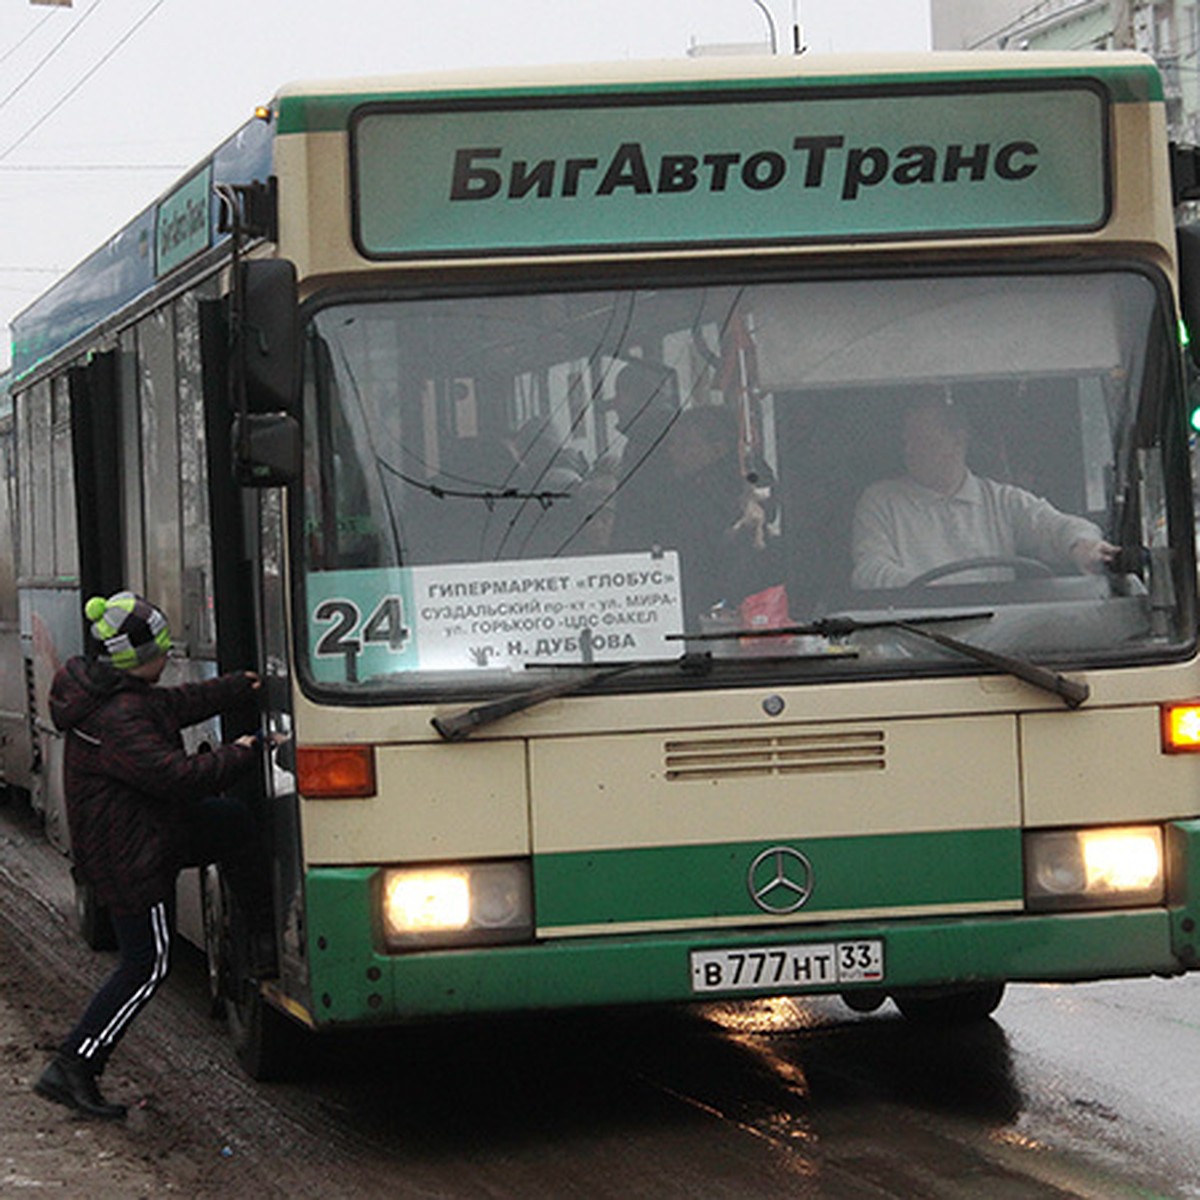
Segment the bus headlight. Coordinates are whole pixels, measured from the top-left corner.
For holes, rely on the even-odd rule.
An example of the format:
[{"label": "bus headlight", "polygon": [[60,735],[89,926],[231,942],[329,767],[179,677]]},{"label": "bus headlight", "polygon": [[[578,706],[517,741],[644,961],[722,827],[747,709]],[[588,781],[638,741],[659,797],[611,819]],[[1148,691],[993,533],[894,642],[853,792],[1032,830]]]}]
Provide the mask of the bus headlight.
[{"label": "bus headlight", "polygon": [[385,869],[380,894],[383,935],[388,948],[399,949],[519,941],[531,938],[533,922],[529,865],[526,860]]},{"label": "bus headlight", "polygon": [[1162,904],[1165,892],[1162,830],[1157,825],[1028,833],[1025,839],[1025,889],[1027,906],[1032,909],[1078,909]]}]

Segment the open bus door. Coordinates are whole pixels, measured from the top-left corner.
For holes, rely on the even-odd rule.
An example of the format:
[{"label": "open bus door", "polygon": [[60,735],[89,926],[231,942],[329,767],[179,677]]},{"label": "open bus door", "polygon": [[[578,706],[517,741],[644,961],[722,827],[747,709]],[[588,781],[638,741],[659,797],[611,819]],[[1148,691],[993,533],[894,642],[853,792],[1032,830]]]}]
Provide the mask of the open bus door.
[{"label": "open bus door", "polygon": [[[279,260],[261,260],[237,265],[235,294],[200,305],[200,319],[216,620],[217,666],[223,672],[254,667],[262,681],[260,723],[265,730],[289,738],[292,730],[283,489],[299,477],[299,427],[294,415],[298,385],[299,330],[295,267]],[[284,997],[307,996],[307,967],[297,939],[303,924],[303,875],[293,749],[289,741],[272,753],[261,786],[265,805],[259,809],[259,827],[271,857],[278,975],[268,983],[255,976],[230,897],[216,866],[205,869],[203,876],[204,937],[213,1010],[224,1013],[236,1054],[249,1075],[261,1079],[281,1076],[293,1057],[295,1026],[276,1009],[289,1007]]]},{"label": "open bus door", "polygon": [[[72,464],[75,476],[75,519],[77,532],[81,638],[86,643],[86,622],[82,610],[84,599],[96,595],[108,596],[124,587],[125,523],[120,519],[123,460],[120,444],[119,395],[117,351],[96,353],[85,366],[71,368],[68,374],[71,427]],[[86,944],[93,949],[110,949],[116,944],[106,909],[97,903],[90,885],[74,877],[76,911],[80,932]],[[54,817],[66,831],[65,798],[60,784],[47,788],[47,826]],[[61,771],[61,744],[57,746],[55,769]]]}]

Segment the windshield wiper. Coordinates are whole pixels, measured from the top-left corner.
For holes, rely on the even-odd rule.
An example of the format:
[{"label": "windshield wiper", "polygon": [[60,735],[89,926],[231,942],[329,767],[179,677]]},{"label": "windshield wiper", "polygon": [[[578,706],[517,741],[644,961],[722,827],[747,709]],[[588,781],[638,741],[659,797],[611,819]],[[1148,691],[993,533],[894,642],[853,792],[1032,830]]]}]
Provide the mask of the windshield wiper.
[{"label": "windshield wiper", "polygon": [[535,664],[540,668],[559,668],[573,671],[571,678],[563,678],[536,688],[476,705],[449,716],[437,716],[431,719],[431,725],[444,740],[451,741],[465,740],[476,730],[512,714],[526,710],[553,699],[577,693],[596,683],[642,668],[668,666],[687,672],[699,673],[711,667],[711,657],[707,654],[688,654],[676,659],[639,660],[596,665],[575,663]]},{"label": "windshield wiper", "polygon": [[[1067,707],[1078,708],[1091,695],[1089,685],[1022,658],[994,651],[923,626],[943,622],[992,619],[992,610],[974,610],[900,618],[861,619],[844,616],[824,618],[814,622],[768,629],[752,628],[708,633],[668,634],[666,640],[711,641],[798,636],[844,637],[852,633],[873,629],[896,628],[1003,671],[1062,698]],[[453,715],[433,717],[430,724],[447,741],[463,741],[476,730],[505,717],[555,699],[580,692],[595,684],[637,669],[668,666],[693,674],[712,669],[713,661],[708,654],[686,654],[678,659],[641,660],[597,665],[584,663],[536,664],[542,668],[555,668],[572,671],[571,676],[527,691],[478,704]]]},{"label": "windshield wiper", "polygon": [[985,619],[990,619],[996,614],[988,609],[908,617],[886,617],[875,619],[861,619],[845,616],[828,617],[810,623],[767,629],[754,628],[723,632],[673,635],[667,637],[691,641],[727,640],[743,638],[802,636],[843,637],[855,632],[874,629],[896,628],[1003,671],[1061,698],[1069,708],[1078,708],[1090,695],[1089,685],[1025,659],[981,647],[961,639],[923,626],[933,623]]}]

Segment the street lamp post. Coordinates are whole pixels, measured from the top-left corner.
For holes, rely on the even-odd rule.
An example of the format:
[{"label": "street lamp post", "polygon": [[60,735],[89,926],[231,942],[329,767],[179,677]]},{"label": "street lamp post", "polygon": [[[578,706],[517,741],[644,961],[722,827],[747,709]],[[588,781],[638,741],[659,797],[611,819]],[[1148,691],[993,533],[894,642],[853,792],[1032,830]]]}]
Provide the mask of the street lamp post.
[{"label": "street lamp post", "polygon": [[762,13],[768,25],[770,46],[773,55],[778,53],[778,44],[776,27],[772,15],[763,0],[752,0]]}]

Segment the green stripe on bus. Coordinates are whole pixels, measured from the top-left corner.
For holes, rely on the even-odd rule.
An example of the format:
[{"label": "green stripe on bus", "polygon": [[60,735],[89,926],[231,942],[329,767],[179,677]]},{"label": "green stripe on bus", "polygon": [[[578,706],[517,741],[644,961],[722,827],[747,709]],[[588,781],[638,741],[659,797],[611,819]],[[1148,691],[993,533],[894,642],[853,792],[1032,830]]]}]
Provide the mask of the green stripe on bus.
[{"label": "green stripe on bus", "polygon": [[584,87],[572,85],[493,89],[448,89],[349,93],[334,95],[287,95],[279,101],[277,134],[286,134],[345,131],[354,110],[366,104],[388,103],[453,104],[509,103],[520,100],[561,99],[594,102],[607,96],[627,97],[716,92],[771,92],[786,89],[820,91],[847,87],[891,89],[902,87],[1004,84],[1017,88],[1049,82],[1096,80],[1104,85],[1114,103],[1145,103],[1163,100],[1162,80],[1156,68],[1147,65],[1081,69],[1068,67],[971,72],[872,74],[840,76],[763,77],[743,80],[707,79],[643,82],[627,81]]},{"label": "green stripe on bus", "polygon": [[804,914],[990,903],[1022,899],[1021,836],[1018,829],[1006,828],[866,837],[804,838],[765,842],[596,851],[534,856],[534,881],[539,929],[618,923],[761,916],[749,892],[748,875],[754,858],[774,846],[785,845],[802,853],[812,866],[811,896],[804,906]]}]

